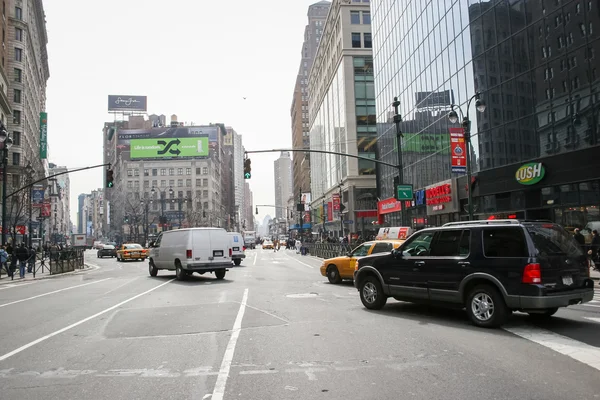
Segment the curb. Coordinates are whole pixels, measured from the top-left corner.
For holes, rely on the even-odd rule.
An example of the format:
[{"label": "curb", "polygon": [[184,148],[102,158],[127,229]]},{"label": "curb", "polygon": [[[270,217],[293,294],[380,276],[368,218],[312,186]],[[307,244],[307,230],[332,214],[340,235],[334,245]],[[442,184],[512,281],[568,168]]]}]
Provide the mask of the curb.
[{"label": "curb", "polygon": [[26,282],[43,280],[48,279],[71,275],[75,275],[83,273],[86,273],[90,271],[99,269],[99,266],[94,266],[84,263],[85,268],[73,271],[57,274],[50,275],[48,274],[40,277],[25,279],[26,280],[18,279],[12,280],[7,277],[0,279],[0,286],[5,284]]}]

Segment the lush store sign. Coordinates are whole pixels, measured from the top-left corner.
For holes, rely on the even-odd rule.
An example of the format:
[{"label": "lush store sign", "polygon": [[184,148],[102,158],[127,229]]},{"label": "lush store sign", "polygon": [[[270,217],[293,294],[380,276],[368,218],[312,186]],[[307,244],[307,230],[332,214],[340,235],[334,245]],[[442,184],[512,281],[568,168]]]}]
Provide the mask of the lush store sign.
[{"label": "lush store sign", "polygon": [[542,163],[529,163],[522,166],[517,170],[515,174],[515,178],[517,182],[523,185],[533,185],[538,183],[544,178],[545,174],[545,169]]}]

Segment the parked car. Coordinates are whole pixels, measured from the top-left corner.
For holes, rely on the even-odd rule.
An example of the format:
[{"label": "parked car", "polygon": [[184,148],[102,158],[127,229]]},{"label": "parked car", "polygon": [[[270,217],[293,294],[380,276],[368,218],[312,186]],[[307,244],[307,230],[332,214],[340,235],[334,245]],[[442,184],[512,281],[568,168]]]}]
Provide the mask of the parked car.
[{"label": "parked car", "polygon": [[389,296],[401,301],[433,303],[455,307],[464,307],[473,324],[483,327],[495,327],[503,325],[514,310],[529,313],[532,318],[549,318],[560,308],[591,301],[594,295],[593,282],[589,277],[586,256],[572,237],[559,225],[547,222],[508,220],[492,220],[448,223],[442,227],[424,229],[414,234],[398,249],[389,254],[368,256],[358,260],[354,275],[354,282],[364,306],[369,309],[382,309]]},{"label": "parked car", "polygon": [[244,258],[246,257],[245,252],[245,247],[243,238],[241,234],[236,232],[229,232],[230,240],[231,240],[232,256],[233,263],[237,266],[239,266]]},{"label": "parked car", "polygon": [[117,261],[133,260],[137,260],[144,261],[148,256],[148,250],[144,248],[139,244],[135,243],[125,243],[120,246],[117,251]]},{"label": "parked car", "polygon": [[105,244],[102,248],[97,251],[97,256],[98,258],[109,257],[117,257],[117,251],[115,247],[116,246]]},{"label": "parked car", "polygon": [[328,259],[324,260],[320,268],[321,275],[327,277],[330,283],[334,284],[338,284],[344,279],[353,279],[356,261],[361,257],[373,254],[382,253],[388,253],[402,244],[404,240],[396,239],[398,240],[383,240],[371,241],[363,243],[358,246],[351,252],[343,256]]},{"label": "parked car", "polygon": [[221,280],[232,265],[232,249],[230,237],[223,228],[188,228],[161,232],[155,242],[150,243],[149,272],[152,277],[156,276],[159,270],[175,270],[177,279],[182,280],[196,271],[201,274],[208,272],[214,272],[217,279]]}]

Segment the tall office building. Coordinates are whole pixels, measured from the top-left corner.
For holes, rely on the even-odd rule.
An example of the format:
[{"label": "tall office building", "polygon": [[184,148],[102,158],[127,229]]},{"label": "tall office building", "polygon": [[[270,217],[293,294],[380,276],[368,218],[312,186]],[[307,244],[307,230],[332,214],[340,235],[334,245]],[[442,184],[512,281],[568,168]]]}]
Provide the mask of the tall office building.
[{"label": "tall office building", "polygon": [[[332,4],[325,23],[322,39],[309,74],[309,103],[310,149],[336,152],[368,158],[376,158],[375,94],[373,87],[373,70],[370,11],[368,2],[355,2],[335,0]],[[352,158],[341,155],[311,153],[311,188],[314,231],[337,232],[338,236],[352,232],[366,235],[371,232],[376,215],[375,164],[367,160]],[[349,223],[343,224],[340,220],[340,203],[344,203],[345,211],[342,217]]]},{"label": "tall office building", "polygon": [[[302,47],[300,64],[293,95],[292,105],[290,110],[292,131],[292,143],[294,148],[303,148],[310,149],[310,138],[308,104],[308,76],[322,36],[325,23],[331,3],[327,1],[321,1],[309,6],[307,15],[308,21],[304,31],[304,41]],[[293,158],[293,193],[310,193],[310,153],[303,154],[296,151]]]},{"label": "tall office building", "polygon": [[2,65],[7,73],[9,85],[8,98],[12,111],[12,117],[8,118],[7,129],[12,138],[13,142],[9,157],[9,182],[14,187],[20,187],[23,180],[24,168],[29,162],[39,177],[43,176],[47,168],[47,160],[40,155],[40,113],[45,110],[47,81],[49,77],[46,22],[42,0],[6,0],[3,8],[4,16],[8,22],[6,32],[3,31],[3,52]]},{"label": "tall office building", "polygon": [[245,190],[245,194],[244,201],[245,201],[243,218],[243,225],[241,229],[251,231],[255,230],[254,227],[254,218],[253,199],[253,195],[248,182],[245,182],[244,186]]},{"label": "tall office building", "polygon": [[[377,113],[380,159],[395,164],[398,159],[395,125],[389,121],[394,96],[400,99],[400,113],[405,121],[399,125],[405,134],[402,145],[403,181],[413,185],[414,199],[403,203],[395,201],[393,183],[397,168],[380,166],[378,180],[382,200],[379,204],[380,223],[399,225],[401,207],[405,207],[409,223],[414,226],[436,225],[468,218],[468,191],[472,190],[474,219],[501,218],[551,219],[568,227],[584,227],[588,222],[600,220],[600,107],[599,79],[596,54],[600,51],[600,9],[597,1],[457,1],[440,15],[438,3],[394,0],[371,0]],[[450,140],[450,134],[461,136],[460,111],[471,118],[472,150],[462,149]],[[463,168],[456,168],[470,153],[474,179],[467,183]],[[451,124],[447,119],[452,103],[460,107],[458,124]],[[425,107],[430,113],[424,124],[408,126]],[[476,93],[488,105],[483,112],[477,112]],[[433,146],[423,147],[423,138],[432,136],[440,141]],[[422,152],[419,158],[410,158],[417,142]]]},{"label": "tall office building", "polygon": [[289,198],[294,195],[293,191],[292,171],[290,153],[288,152],[281,152],[280,157],[274,161],[275,193],[276,218],[283,218],[286,214],[287,203]]},{"label": "tall office building", "polygon": [[234,228],[239,232],[242,230],[241,225],[241,220],[244,214],[245,192],[244,165],[243,167],[245,150],[242,141],[242,136],[232,129],[233,147],[233,170],[234,192],[234,203],[235,221]]}]

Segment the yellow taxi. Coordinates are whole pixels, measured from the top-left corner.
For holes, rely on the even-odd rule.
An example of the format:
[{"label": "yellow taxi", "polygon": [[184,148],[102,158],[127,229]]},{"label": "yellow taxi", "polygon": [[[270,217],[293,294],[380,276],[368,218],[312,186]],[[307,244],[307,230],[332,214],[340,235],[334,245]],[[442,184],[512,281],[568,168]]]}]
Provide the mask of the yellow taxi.
[{"label": "yellow taxi", "polygon": [[133,243],[125,243],[120,246],[117,250],[117,261],[133,260],[137,260],[144,261],[148,256],[148,250],[144,248],[139,244]]},{"label": "yellow taxi", "polygon": [[373,254],[379,253],[390,252],[398,247],[406,240],[398,239],[392,240],[379,240],[366,242],[359,245],[351,252],[344,256],[324,260],[320,268],[321,276],[326,276],[331,284],[338,284],[344,279],[353,279],[354,267],[358,258]]},{"label": "yellow taxi", "polygon": [[267,239],[265,239],[262,244],[262,249],[274,249],[274,244],[271,240]]}]

